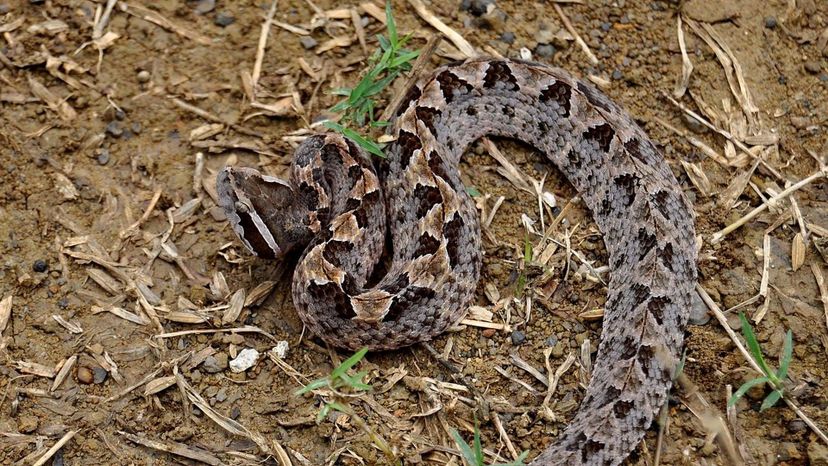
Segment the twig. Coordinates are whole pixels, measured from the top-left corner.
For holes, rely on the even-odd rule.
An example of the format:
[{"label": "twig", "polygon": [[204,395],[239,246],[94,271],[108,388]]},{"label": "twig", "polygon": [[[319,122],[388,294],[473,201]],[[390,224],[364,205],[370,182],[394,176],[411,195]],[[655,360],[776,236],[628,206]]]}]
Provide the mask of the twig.
[{"label": "twig", "polygon": [[[820,293],[820,297],[823,305],[825,318],[826,327],[828,327],[828,286],[825,281],[824,277],[820,269],[820,266],[812,262],[811,268],[819,289]],[[2,326],[0,326],[0,331],[2,330]]]},{"label": "twig", "polygon": [[399,88],[399,92],[396,92],[394,97],[388,104],[379,118],[380,121],[389,121],[396,112],[402,101],[406,96],[407,91],[416,83],[423,74],[423,67],[429,61],[443,37],[434,33],[429,38],[425,46],[421,49],[418,57],[413,64],[408,78],[403,86]]},{"label": "twig", "polygon": [[721,230],[713,234],[710,239],[710,244],[718,244],[723,238],[723,237],[737,229],[758,215],[770,206],[777,203],[796,191],[819,179],[828,177],[828,170],[823,169],[792,185],[778,194],[770,198],[735,222]]},{"label": "twig", "polygon": [[458,33],[448,26],[441,20],[427,9],[421,0],[408,0],[409,4],[413,7],[419,16],[429,24],[447,37],[466,57],[471,58],[478,55],[472,45]]},{"label": "twig", "polygon": [[257,48],[256,58],[252,74],[252,85],[254,97],[256,93],[256,89],[261,72],[262,64],[266,47],[270,29],[274,18],[278,2],[278,0],[273,0],[267,16],[262,26]]},{"label": "twig", "polygon": [[53,455],[78,433],[78,430],[73,430],[68,432],[54,445],[42,456],[31,466],[41,466],[45,464]]},{"label": "twig", "polygon": [[558,14],[567,30],[574,37],[576,42],[583,50],[591,64],[595,65],[599,63],[599,61],[595,55],[591,51],[588,46],[583,40],[564,13],[561,7],[555,2],[553,6],[557,14]]}]

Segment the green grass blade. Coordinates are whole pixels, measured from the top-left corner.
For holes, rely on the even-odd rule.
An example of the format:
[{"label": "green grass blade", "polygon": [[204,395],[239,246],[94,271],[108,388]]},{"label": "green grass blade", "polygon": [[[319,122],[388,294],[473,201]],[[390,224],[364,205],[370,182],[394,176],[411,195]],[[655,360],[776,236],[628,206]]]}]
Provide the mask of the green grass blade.
[{"label": "green grass blade", "polygon": [[523,451],[515,461],[508,463],[497,463],[490,466],[526,466],[524,462],[527,457],[528,457],[529,451]]},{"label": "green grass blade", "polygon": [[783,347],[783,351],[780,360],[780,366],[777,374],[778,380],[783,381],[787,376],[788,370],[792,357],[792,333],[790,328],[786,333]]},{"label": "green grass blade", "polygon": [[451,435],[460,450],[463,457],[468,466],[478,466],[478,463],[476,463],[476,459],[471,447],[466,443],[462,437],[456,429],[451,429]]},{"label": "green grass blade", "polygon": [[336,402],[331,402],[326,404],[326,407],[329,407],[329,409],[333,409],[335,410],[349,415],[353,413],[353,411],[349,406]]},{"label": "green grass blade", "polygon": [[760,408],[760,412],[764,411],[774,406],[779,400],[782,396],[782,392],[778,390],[774,390],[765,398]]},{"label": "green grass blade", "polygon": [[396,26],[392,12],[390,0],[387,0],[385,9],[386,17],[386,26],[389,36],[389,40],[392,45],[397,46],[398,42],[398,34]]},{"label": "green grass blade", "polygon": [[766,376],[771,377],[775,376],[775,374],[766,363],[762,354],[760,346],[751,326],[744,314],[740,312],[739,315],[742,326],[742,332],[751,353],[757,361],[758,364]]},{"label": "green grass blade", "polygon": [[475,420],[474,436],[473,443],[473,447],[475,456],[476,464],[481,466],[484,465],[484,458],[483,454],[479,428],[478,427],[476,419]]},{"label": "green grass blade", "polygon": [[755,386],[760,384],[767,383],[770,381],[768,377],[760,377],[749,381],[744,383],[731,397],[728,401],[727,406],[730,407],[734,405],[739,399],[745,395],[745,393]]},{"label": "green grass blade", "polygon": [[360,146],[367,151],[382,158],[386,158],[380,146],[372,141],[368,140],[349,128],[346,128],[334,122],[327,121],[323,124],[328,128],[338,132],[351,139]]},{"label": "green grass blade", "polygon": [[317,379],[299,389],[294,392],[295,395],[301,395],[317,389],[325,387],[329,385],[329,379],[327,377],[323,378]]},{"label": "green grass blade", "polygon": [[398,68],[414,59],[415,59],[419,56],[420,52],[419,50],[409,52],[399,55],[391,60],[389,64],[389,68]]},{"label": "green grass blade", "polygon": [[317,413],[316,422],[318,423],[322,421],[322,420],[326,418],[331,408],[328,404],[325,404],[320,410],[318,414]]},{"label": "green grass blade", "polygon": [[364,347],[347,359],[341,364],[331,372],[330,379],[335,379],[340,377],[344,374],[361,360],[368,353],[368,348]]}]

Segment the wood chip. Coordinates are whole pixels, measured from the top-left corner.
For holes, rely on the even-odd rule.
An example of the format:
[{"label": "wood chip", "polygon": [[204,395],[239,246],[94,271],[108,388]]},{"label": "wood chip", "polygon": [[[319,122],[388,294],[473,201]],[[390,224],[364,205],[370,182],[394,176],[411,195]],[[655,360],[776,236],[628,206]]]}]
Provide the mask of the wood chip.
[{"label": "wood chip", "polygon": [[13,299],[13,295],[7,295],[0,303],[0,336],[3,333],[10,319],[12,309]]},{"label": "wood chip", "polygon": [[23,360],[19,360],[14,365],[22,372],[42,377],[51,378],[55,377],[56,373],[56,368],[53,366],[48,366],[41,364]]},{"label": "wood chip", "polygon": [[77,113],[69,104],[69,103],[57,96],[31,75],[29,74],[28,79],[29,86],[32,93],[41,100],[52,110],[56,112],[63,121],[71,121],[77,119]]},{"label": "wood chip", "polygon": [[62,383],[71,372],[71,370],[74,366],[78,359],[77,355],[71,355],[62,365],[60,369],[56,375],[53,383],[50,389],[51,392],[53,392],[59,388]]},{"label": "wood chip", "polygon": [[145,385],[144,396],[148,396],[153,395],[165,390],[170,387],[176,384],[176,377],[172,376],[166,376],[168,377],[163,377],[152,380]]},{"label": "wood chip", "polygon": [[229,306],[222,317],[222,326],[236,321],[238,318],[244,306],[245,298],[245,290],[242,288],[235,292],[230,299]]},{"label": "wood chip", "polygon": [[73,334],[79,334],[83,333],[83,328],[79,325],[75,323],[72,323],[66,320],[61,316],[57,314],[53,314],[52,317],[57,323]]},{"label": "wood chip", "polygon": [[278,283],[274,281],[263,281],[256,286],[246,297],[244,303],[244,307],[261,305],[261,304],[270,294]]},{"label": "wood chip", "polygon": [[162,441],[152,440],[145,437],[129,433],[122,431],[118,431],[118,433],[134,443],[150,448],[186,458],[204,463],[213,466],[223,466],[224,464],[219,458],[204,450],[196,450],[184,444],[168,441]]},{"label": "wood chip", "polygon": [[805,258],[806,246],[801,232],[797,232],[793,239],[791,247],[791,252],[792,268],[794,272],[799,270],[799,268],[803,265]]}]

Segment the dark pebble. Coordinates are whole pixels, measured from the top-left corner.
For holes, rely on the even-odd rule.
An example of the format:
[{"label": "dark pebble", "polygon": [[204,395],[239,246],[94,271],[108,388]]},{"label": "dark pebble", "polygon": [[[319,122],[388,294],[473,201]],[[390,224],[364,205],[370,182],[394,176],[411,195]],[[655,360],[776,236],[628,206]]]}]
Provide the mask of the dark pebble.
[{"label": "dark pebble", "polygon": [[620,20],[620,23],[623,24],[629,24],[631,21],[628,15],[624,15]]},{"label": "dark pebble", "polygon": [[558,337],[554,335],[552,335],[547,338],[545,342],[545,345],[549,347],[554,347],[558,342]]},{"label": "dark pebble", "polygon": [[802,432],[807,430],[808,428],[804,421],[803,421],[799,419],[795,419],[791,421],[790,421],[788,425],[788,429],[792,432]]},{"label": "dark pebble", "polygon": [[667,8],[665,2],[661,1],[655,1],[657,2],[653,2],[650,4],[650,8],[654,11],[665,11]]},{"label": "dark pebble", "polygon": [[554,46],[550,44],[539,44],[535,49],[535,54],[539,57],[545,58],[549,58],[553,56],[556,50]]},{"label": "dark pebble", "polygon": [[769,16],[764,19],[764,23],[765,27],[769,29],[773,29],[776,28],[777,24],[777,20],[774,16]]},{"label": "dark pebble", "polygon": [[123,121],[126,117],[126,113],[121,109],[116,109],[114,114],[116,119],[119,121]]},{"label": "dark pebble", "polygon": [[68,299],[64,297],[59,300],[58,300],[57,304],[59,308],[64,309],[66,309],[69,305]]},{"label": "dark pebble", "polygon": [[601,31],[602,29],[605,33],[606,32],[610,30],[612,26],[611,23],[605,22],[604,21],[601,25]]},{"label": "dark pebble", "polygon": [[828,82],[828,74],[822,73],[819,77],[820,81],[824,82]]},{"label": "dark pebble", "polygon": [[52,458],[51,466],[64,466],[64,462],[63,451],[62,449],[59,449]]},{"label": "dark pebble", "polygon": [[108,376],[108,372],[104,369],[100,367],[93,367],[93,382],[96,384],[101,384],[105,381]]},{"label": "dark pebble", "polygon": [[10,7],[6,4],[0,4],[0,14],[5,14],[9,12],[10,11]]},{"label": "dark pebble", "polygon": [[140,122],[133,122],[130,127],[131,127],[132,132],[137,135],[142,133],[142,126]]},{"label": "dark pebble", "polygon": [[195,7],[195,12],[200,15],[203,15],[210,12],[214,10],[215,6],[215,0],[199,0]]},{"label": "dark pebble", "polygon": [[523,344],[526,340],[526,336],[523,332],[519,330],[515,330],[511,335],[511,340],[513,345],[519,345]]},{"label": "dark pebble", "polygon": [[463,0],[460,7],[462,11],[467,11],[475,16],[480,16],[486,13],[488,5],[494,3],[494,0]]},{"label": "dark pebble", "polygon": [[103,149],[97,157],[97,162],[101,165],[105,165],[109,162],[110,158],[110,153],[108,149]]},{"label": "dark pebble", "polygon": [[318,42],[312,37],[308,36],[302,36],[299,40],[301,45],[307,50],[307,49],[311,49],[317,46]]},{"label": "dark pebble", "polygon": [[236,406],[234,406],[231,410],[231,411],[230,415],[231,419],[236,420],[240,415],[240,409]]},{"label": "dark pebble", "polygon": [[515,35],[513,32],[508,31],[504,33],[500,36],[500,40],[505,43],[510,44],[512,44],[515,40]]},{"label": "dark pebble", "polygon": [[48,267],[47,261],[40,259],[34,261],[32,267],[35,272],[42,273],[47,271]]},{"label": "dark pebble", "polygon": [[623,75],[621,71],[617,69],[613,71],[611,76],[613,80],[618,80],[622,79]]},{"label": "dark pebble", "polygon": [[123,134],[123,130],[118,122],[113,121],[106,125],[106,132],[115,138],[119,138]]},{"label": "dark pebble", "polygon": [[214,23],[219,26],[224,27],[228,26],[234,23],[236,19],[233,15],[227,12],[218,12],[214,20]]}]

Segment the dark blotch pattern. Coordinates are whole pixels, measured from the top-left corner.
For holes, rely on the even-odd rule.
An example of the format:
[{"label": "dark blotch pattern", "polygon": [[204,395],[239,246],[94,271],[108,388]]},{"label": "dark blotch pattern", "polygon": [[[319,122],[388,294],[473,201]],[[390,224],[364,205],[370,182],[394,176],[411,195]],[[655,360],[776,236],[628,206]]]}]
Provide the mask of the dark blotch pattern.
[{"label": "dark blotch pattern", "polygon": [[441,111],[430,107],[418,106],[415,110],[417,118],[421,120],[429,130],[432,134],[436,134],[435,129],[435,120],[439,119],[441,115]]},{"label": "dark blotch pattern", "polygon": [[300,199],[303,205],[310,206],[314,206],[318,205],[319,199],[319,194],[316,189],[312,187],[306,182],[302,181],[297,188]]},{"label": "dark blotch pattern", "polygon": [[615,417],[619,419],[623,419],[627,417],[631,411],[634,406],[633,402],[624,400],[618,400],[613,407],[613,413]]},{"label": "dark blotch pattern", "polygon": [[438,188],[430,186],[418,185],[417,184],[413,197],[417,205],[416,214],[418,219],[422,218],[427,214],[429,210],[437,204],[442,202],[442,196]]},{"label": "dark blotch pattern", "polygon": [[486,88],[492,88],[499,84],[503,85],[505,89],[514,91],[519,89],[516,78],[507,64],[501,61],[490,62],[485,74],[483,86]]},{"label": "dark blotch pattern", "polygon": [[383,320],[384,322],[395,321],[402,315],[405,310],[415,306],[420,306],[421,301],[432,299],[436,295],[435,291],[429,288],[414,286],[407,286],[401,293],[394,297],[388,311]]},{"label": "dark blotch pattern", "polygon": [[382,289],[390,294],[395,294],[409,285],[409,278],[407,274],[403,273],[396,278],[392,283],[383,287]]},{"label": "dark blotch pattern", "polygon": [[644,228],[640,228],[638,232],[637,239],[638,243],[641,248],[639,252],[639,260],[643,260],[650,251],[655,247],[657,243],[656,236],[650,233]]},{"label": "dark blotch pattern", "polygon": [[449,258],[449,263],[452,268],[459,263],[459,247],[462,240],[460,234],[465,223],[459,213],[455,213],[455,214],[451,221],[445,224],[444,231],[447,244],[446,243],[446,248]]},{"label": "dark blotch pattern", "polygon": [[338,315],[344,319],[353,319],[356,315],[349,298],[337,284],[330,282],[321,285],[312,280],[308,287],[308,291],[311,296],[319,296],[321,300],[334,303]]},{"label": "dark blotch pattern", "polygon": [[571,87],[567,84],[561,81],[556,81],[555,83],[551,84],[542,90],[539,99],[542,102],[555,101],[563,112],[561,116],[565,118],[570,116],[571,105],[570,101],[571,97]]},{"label": "dark blotch pattern", "polygon": [[654,318],[659,325],[663,324],[664,313],[666,309],[672,302],[669,297],[652,297],[648,304],[648,311]]},{"label": "dark blotch pattern", "polygon": [[397,145],[400,149],[400,161],[402,169],[406,169],[408,166],[415,151],[421,149],[422,145],[419,138],[415,135],[405,130],[400,130],[397,142]]},{"label": "dark blotch pattern", "polygon": [[274,259],[275,257],[274,251],[270,248],[254,223],[250,214],[245,212],[237,211],[237,213],[240,218],[239,224],[242,226],[244,233],[244,238],[251,246],[258,257],[269,259]]},{"label": "dark blotch pattern", "polygon": [[656,208],[661,214],[665,219],[670,220],[669,206],[672,198],[672,193],[669,191],[663,191],[659,191],[653,195],[653,202]]},{"label": "dark blotch pattern", "polygon": [[464,93],[468,93],[472,90],[472,86],[467,82],[461,79],[449,70],[445,70],[439,74],[436,79],[440,85],[444,98],[447,103],[451,103],[457,96]]},{"label": "dark blotch pattern", "polygon": [[602,451],[605,446],[603,443],[590,439],[588,439],[583,445],[581,453],[582,461],[585,463],[589,463],[591,458]]},{"label": "dark blotch pattern", "polygon": [[612,140],[616,133],[608,123],[603,123],[588,129],[584,134],[584,138],[589,141],[596,141],[600,149],[605,152],[609,152],[610,145]]},{"label": "dark blotch pattern", "polygon": [[419,99],[423,92],[415,85],[410,88],[403,99],[400,103],[396,113],[397,118],[404,113],[408,108],[411,102],[417,99]]},{"label": "dark blotch pattern", "polygon": [[616,191],[614,194],[620,197],[622,202],[622,207],[629,207],[634,203],[636,189],[640,180],[635,174],[624,174],[617,177],[613,180],[615,185]]},{"label": "dark blotch pattern", "polygon": [[346,241],[332,240],[327,243],[322,253],[324,259],[336,267],[341,267],[340,254],[347,254],[353,247],[353,243]]},{"label": "dark blotch pattern", "polygon": [[442,159],[436,151],[432,151],[428,157],[428,166],[436,176],[440,178],[450,185],[451,185],[450,179],[446,170],[444,163]]},{"label": "dark blotch pattern", "polygon": [[425,233],[419,237],[417,249],[414,252],[414,258],[415,258],[430,254],[434,254],[439,248],[441,242],[439,241],[428,233]]},{"label": "dark blotch pattern", "polygon": [[658,252],[659,257],[666,268],[672,272],[674,272],[673,261],[674,253],[673,249],[672,244],[668,243],[663,247]]}]

